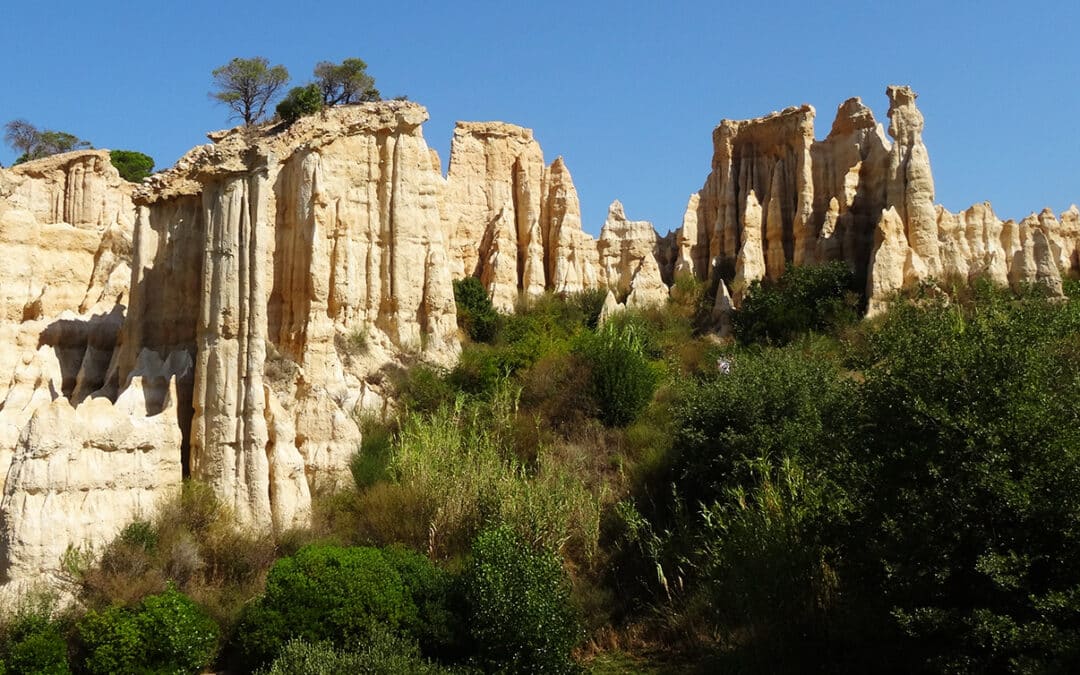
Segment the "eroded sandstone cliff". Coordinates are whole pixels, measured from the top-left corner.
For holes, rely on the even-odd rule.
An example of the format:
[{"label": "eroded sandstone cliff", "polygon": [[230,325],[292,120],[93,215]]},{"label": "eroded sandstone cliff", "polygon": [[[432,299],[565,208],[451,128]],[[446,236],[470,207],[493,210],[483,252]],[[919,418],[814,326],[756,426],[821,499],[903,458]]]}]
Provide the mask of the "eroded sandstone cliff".
[{"label": "eroded sandstone cliff", "polygon": [[103,150],[69,153],[0,172],[0,380],[0,475],[5,477],[0,505],[0,566],[10,581],[55,571],[67,547],[102,544],[134,517],[148,517],[190,475],[206,482],[250,528],[280,531],[309,522],[312,493],[340,482],[360,439],[358,414],[386,412],[391,375],[421,359],[449,365],[459,352],[452,279],[474,274],[482,280],[500,311],[512,311],[521,297],[599,289],[607,291],[602,315],[665,302],[678,275],[716,282],[712,319],[718,333],[730,332],[731,315],[756,280],[779,277],[786,265],[845,261],[865,286],[871,313],[878,312],[896,291],[932,278],[986,276],[1000,284],[1040,283],[1060,295],[1063,275],[1080,273],[1080,209],[1002,222],[985,203],[954,215],[934,203],[934,185],[915,93],[906,87],[889,87],[889,136],[858,98],[843,102],[825,139],[814,140],[814,108],[801,106],[753,120],[721,122],[713,134],[712,172],[688,202],[681,228],[662,238],[648,222],[630,220],[616,200],[597,239],[583,231],[578,193],[561,156],[548,165],[531,130],[496,122],[457,124],[446,177],[420,132],[427,110],[408,101],[336,107],[286,127],[270,125],[221,132],[136,188],[121,180]]},{"label": "eroded sandstone cliff", "polygon": [[691,271],[699,278],[728,280],[736,306],[753,280],[778,277],[787,264],[815,264],[836,260],[845,261],[860,281],[865,280],[870,313],[878,313],[895,291],[928,280],[983,275],[1000,284],[1042,283],[1053,293],[1061,293],[1061,275],[1079,272],[1075,206],[1058,218],[1047,210],[1016,223],[997,219],[988,203],[977,205],[957,215],[934,204],[934,185],[927,149],[922,139],[924,120],[910,86],[889,86],[886,92],[890,102],[888,139],[871,112],[857,97],[841,103],[827,138],[814,141],[814,108],[805,105],[747,121],[723,120],[713,133],[714,151],[712,169],[701,190],[692,197],[677,238],[679,248],[676,269]]}]

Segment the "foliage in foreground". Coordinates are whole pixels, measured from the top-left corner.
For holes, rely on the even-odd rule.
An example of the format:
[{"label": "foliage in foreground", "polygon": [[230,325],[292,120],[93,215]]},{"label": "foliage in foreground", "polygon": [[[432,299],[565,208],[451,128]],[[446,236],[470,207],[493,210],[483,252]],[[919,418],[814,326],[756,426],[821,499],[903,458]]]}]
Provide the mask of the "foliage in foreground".
[{"label": "foliage in foreground", "polygon": [[1080,661],[1080,541],[1074,528],[1080,509],[1080,304],[1048,302],[1034,293],[1016,295],[979,284],[964,305],[926,299],[896,305],[883,319],[864,324],[840,346],[808,342],[796,347],[732,352],[730,374],[716,373],[688,386],[675,404],[677,433],[667,469],[633,503],[622,507],[630,554],[622,569],[648,584],[676,627],[697,620],[710,628],[726,652],[740,655],[742,667],[757,671],[786,670],[809,659],[831,672],[889,668],[902,672],[1068,672]]},{"label": "foliage in foreground", "polygon": [[301,638],[310,641],[329,641],[340,647],[367,641],[380,629],[407,635],[411,640],[423,639],[434,648],[440,647],[450,634],[449,617],[444,606],[448,581],[422,556],[404,551],[325,545],[309,545],[275,563],[267,578],[265,594],[245,610],[234,638],[239,663],[249,667],[271,662],[290,639]]},{"label": "foliage in foreground", "polygon": [[134,610],[115,605],[100,612],[91,610],[78,623],[77,629],[85,672],[104,675],[113,673],[136,672],[197,673],[210,664],[216,655],[219,632],[217,624],[187,596],[170,587],[163,593],[146,597]]},{"label": "foliage in foreground", "polygon": [[578,621],[569,604],[569,587],[559,560],[549,550],[536,550],[511,529],[500,527],[480,533],[473,545],[471,562],[464,575],[464,591],[468,611],[466,623],[480,662],[490,671],[545,673],[572,672],[571,650],[581,638]]},{"label": "foliage in foreground", "polygon": [[788,266],[777,281],[753,281],[740,309],[733,316],[733,328],[736,336],[741,344],[762,343],[785,345],[799,335],[811,331],[829,331],[855,322],[858,318],[859,295],[854,290],[854,276],[844,262],[833,262],[818,266]]}]

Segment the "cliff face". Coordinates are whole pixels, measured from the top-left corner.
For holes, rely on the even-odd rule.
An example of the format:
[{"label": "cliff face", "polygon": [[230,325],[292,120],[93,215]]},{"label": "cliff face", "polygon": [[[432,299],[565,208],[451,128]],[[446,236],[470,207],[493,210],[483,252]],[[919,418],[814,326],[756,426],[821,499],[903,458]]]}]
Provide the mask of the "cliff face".
[{"label": "cliff face", "polygon": [[956,215],[934,204],[934,185],[927,149],[921,138],[925,120],[915,105],[916,95],[909,87],[888,87],[891,143],[869,110],[856,97],[841,104],[827,138],[814,141],[814,109],[807,105],[747,121],[723,120],[713,133],[714,152],[712,170],[700,191],[691,200],[679,234],[676,269],[692,272],[701,279],[730,278],[736,305],[753,279],[778,278],[787,264],[815,264],[835,260],[846,261],[860,281],[865,279],[871,314],[879,312],[894,291],[933,278],[986,276],[999,284],[1041,283],[1060,295],[1062,274],[1079,271],[1075,207],[1058,218],[1046,211],[1017,223],[1000,221],[986,203]]},{"label": "cliff face", "polygon": [[118,376],[110,367],[128,296],[135,210],[131,198],[132,186],[121,179],[104,151],[78,151],[31,162],[0,172],[0,274],[0,476],[3,480],[3,497],[0,503],[0,569],[6,576],[32,578],[44,569],[55,568],[66,546],[111,538],[121,523],[131,520],[140,510],[151,510],[162,495],[181,484],[180,449],[174,407],[166,394],[171,384],[162,363],[131,364],[135,376],[127,396],[114,404],[109,394]]},{"label": "cliff face", "polygon": [[448,172],[440,197],[443,224],[451,252],[451,266],[455,278],[469,275],[480,277],[498,310],[512,312],[519,296],[534,297],[546,291],[570,293],[599,288],[610,289],[627,299],[632,280],[641,291],[634,296],[639,305],[660,302],[667,298],[666,286],[660,281],[661,251],[651,223],[628,221],[620,206],[614,207],[598,241],[582,230],[580,203],[570,172],[560,156],[546,167],[542,151],[529,129],[498,122],[458,123],[454,133]]},{"label": "cliff face", "polygon": [[570,172],[560,157],[548,166],[530,130],[502,123],[459,123],[445,179],[420,130],[427,111],[411,102],[390,102],[333,108],[292,125],[221,132],[136,188],[121,180],[103,150],[70,153],[0,171],[0,455],[0,570],[8,580],[27,580],[56,570],[67,547],[104,543],[135,517],[147,518],[190,475],[206,482],[251,528],[280,531],[308,522],[313,492],[341,481],[360,439],[357,413],[386,411],[389,374],[421,359],[449,365],[459,353],[452,278],[481,277],[499,310],[512,311],[520,296],[605,289],[604,318],[622,309],[663,303],[679,274],[717,281],[712,320],[722,335],[754,280],[778,277],[787,265],[843,260],[866,285],[871,313],[880,311],[893,292],[931,278],[984,275],[1001,284],[1040,283],[1060,295],[1062,275],[1080,273],[1080,211],[1075,207],[1058,216],[1047,210],[1016,222],[999,220],[985,203],[954,215],[934,203],[934,185],[914,91],[890,86],[889,137],[858,98],[843,102],[825,140],[814,141],[814,109],[806,105],[748,121],[724,121],[714,130],[712,172],[689,200],[681,229],[661,238],[648,222],[630,220],[616,200],[597,240],[582,231],[580,203]]},{"label": "cliff face", "polygon": [[[147,349],[164,354],[187,352],[195,363],[193,380],[178,398],[190,401],[189,469],[192,475],[210,484],[245,524],[282,530],[308,521],[311,491],[341,480],[360,437],[354,414],[366,407],[380,411],[385,402],[380,384],[386,369],[417,356],[440,362],[451,362],[457,350],[455,309],[437,202],[440,177],[419,129],[427,111],[412,103],[388,103],[343,108],[302,120],[283,133],[234,131],[190,152],[174,168],[139,189],[136,264],[145,273],[136,287],[123,335],[122,363]],[[167,296],[171,285],[195,290],[181,310],[166,318],[155,307],[156,298]]]}]

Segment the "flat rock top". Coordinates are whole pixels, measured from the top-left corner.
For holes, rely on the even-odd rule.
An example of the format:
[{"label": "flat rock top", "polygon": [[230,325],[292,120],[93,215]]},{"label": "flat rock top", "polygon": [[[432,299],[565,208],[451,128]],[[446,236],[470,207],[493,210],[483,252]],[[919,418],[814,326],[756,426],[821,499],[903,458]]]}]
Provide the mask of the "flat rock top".
[{"label": "flat rock top", "polygon": [[195,147],[178,160],[174,166],[149,178],[140,185],[133,197],[137,203],[148,204],[178,196],[199,194],[202,188],[201,177],[246,172],[253,166],[252,156],[285,158],[301,147],[311,149],[321,147],[341,138],[365,133],[394,132],[411,133],[429,118],[427,111],[422,105],[407,101],[381,101],[328,108],[316,114],[303,117],[287,127],[279,123],[268,122],[251,127],[240,126],[207,134],[213,143]]}]

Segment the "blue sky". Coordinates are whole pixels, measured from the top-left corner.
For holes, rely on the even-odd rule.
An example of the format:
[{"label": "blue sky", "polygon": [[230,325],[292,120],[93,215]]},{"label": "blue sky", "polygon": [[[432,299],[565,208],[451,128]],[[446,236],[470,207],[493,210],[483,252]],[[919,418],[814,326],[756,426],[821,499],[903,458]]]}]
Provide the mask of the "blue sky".
[{"label": "blue sky", "polygon": [[[620,198],[631,218],[652,220],[661,232],[678,226],[688,196],[700,187],[710,167],[712,128],[722,119],[752,117],[806,102],[818,108],[817,136],[827,135],[837,104],[858,95],[884,120],[886,84],[908,83],[919,92],[939,201],[953,211],[989,199],[1000,216],[1017,218],[1048,205],[1059,212],[1080,198],[1080,52],[1074,35],[1080,20],[1079,2],[790,2],[467,2],[346,2],[323,0],[309,10],[300,2],[121,2],[8,2],[0,23],[0,44],[4,45],[4,82],[0,92],[0,123],[23,117],[40,127],[70,131],[102,147],[142,150],[166,167],[213,130],[229,126],[226,109],[209,100],[210,70],[234,57],[262,55],[288,67],[296,84],[308,79],[315,62],[358,56],[366,60],[384,96],[405,94],[429,108],[425,137],[446,162],[454,120],[502,120],[533,128],[549,162],[563,154],[578,186],[586,229],[598,233],[611,199]],[[4,146],[0,162],[9,165],[14,153]]]}]

